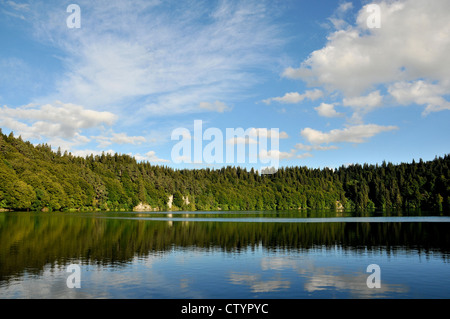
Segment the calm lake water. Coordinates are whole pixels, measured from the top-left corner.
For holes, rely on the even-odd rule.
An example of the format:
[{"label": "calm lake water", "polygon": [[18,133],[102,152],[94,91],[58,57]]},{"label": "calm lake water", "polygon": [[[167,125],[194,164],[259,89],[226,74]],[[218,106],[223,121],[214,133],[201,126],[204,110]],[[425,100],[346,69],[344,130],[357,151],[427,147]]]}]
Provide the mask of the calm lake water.
[{"label": "calm lake water", "polygon": [[[297,212],[230,212],[128,213],[23,213],[0,213],[0,298],[156,298],[160,299],[281,298],[285,299],[308,298],[437,298],[450,298],[450,217],[414,214],[394,217],[379,213],[360,215],[355,213]],[[369,288],[367,267],[373,263],[379,266],[381,288]],[[68,288],[67,279],[73,274],[66,269],[72,264],[79,265],[81,288]]]}]

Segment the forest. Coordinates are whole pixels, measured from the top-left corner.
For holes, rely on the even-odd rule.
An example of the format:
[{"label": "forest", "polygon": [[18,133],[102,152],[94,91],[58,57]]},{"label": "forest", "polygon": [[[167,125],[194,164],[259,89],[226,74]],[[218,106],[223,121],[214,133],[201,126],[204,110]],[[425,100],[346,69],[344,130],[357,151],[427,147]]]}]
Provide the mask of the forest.
[{"label": "forest", "polygon": [[92,210],[109,211],[130,211],[140,204],[157,211],[176,210],[194,211],[285,210],[321,209],[344,210],[406,210],[415,209],[443,211],[448,212],[450,207],[450,155],[431,160],[397,164],[388,163],[342,166],[335,169],[326,168],[320,169],[304,167],[283,167],[273,174],[261,174],[254,170],[230,166],[217,169],[177,169],[138,161],[129,155],[115,154],[90,155],[84,158],[75,156],[67,152],[55,151],[47,144],[34,145],[13,134],[6,135],[0,130],[0,210],[23,211],[88,211]]}]

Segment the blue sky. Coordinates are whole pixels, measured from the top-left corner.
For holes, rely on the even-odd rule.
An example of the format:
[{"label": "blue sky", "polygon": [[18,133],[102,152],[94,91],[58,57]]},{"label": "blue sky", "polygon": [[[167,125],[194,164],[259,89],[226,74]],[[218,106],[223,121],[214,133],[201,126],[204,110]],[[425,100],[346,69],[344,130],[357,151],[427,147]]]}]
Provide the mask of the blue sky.
[{"label": "blue sky", "polygon": [[[281,166],[336,167],[353,163],[409,162],[413,159],[429,160],[449,153],[450,85],[450,3],[446,0],[428,2],[416,0],[382,1],[203,1],[38,1],[0,0],[0,127],[36,144],[46,143],[81,156],[104,152],[130,154],[138,159],[160,165],[195,168],[211,165],[183,163],[176,164],[171,152],[177,142],[170,138],[176,128],[184,128],[193,133],[195,120],[202,120],[204,129],[217,128],[225,134],[227,128],[263,128],[279,130],[279,158]],[[72,3],[80,7],[80,28],[69,28],[66,21],[72,13],[65,10]],[[379,28],[371,28],[369,22],[380,17]],[[232,163],[237,166],[253,166],[247,161]],[[375,3],[380,12],[368,10]],[[229,165],[218,162],[214,166]]]}]

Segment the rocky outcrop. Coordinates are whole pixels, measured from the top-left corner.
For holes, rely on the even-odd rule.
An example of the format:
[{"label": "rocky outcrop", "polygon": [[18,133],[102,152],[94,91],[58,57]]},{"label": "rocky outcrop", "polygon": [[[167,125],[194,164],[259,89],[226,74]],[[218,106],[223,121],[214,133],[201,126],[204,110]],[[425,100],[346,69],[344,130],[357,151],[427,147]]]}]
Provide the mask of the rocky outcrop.
[{"label": "rocky outcrop", "polygon": [[157,209],[150,206],[151,205],[145,204],[141,202],[136,206],[133,209],[133,211],[139,212],[143,212],[154,211]]},{"label": "rocky outcrop", "polygon": [[340,201],[336,201],[336,210],[339,211],[343,211],[345,209],[341,202]]},{"label": "rocky outcrop", "polygon": [[167,205],[169,209],[172,209],[173,203],[173,195],[170,195],[168,199],[168,201]]}]

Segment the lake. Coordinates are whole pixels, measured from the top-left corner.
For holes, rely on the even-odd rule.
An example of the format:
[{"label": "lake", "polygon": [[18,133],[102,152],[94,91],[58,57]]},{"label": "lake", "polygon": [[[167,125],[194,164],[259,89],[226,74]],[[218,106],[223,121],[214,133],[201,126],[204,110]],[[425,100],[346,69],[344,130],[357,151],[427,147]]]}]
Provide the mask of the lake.
[{"label": "lake", "polygon": [[[301,212],[232,212],[112,213],[88,212],[64,213],[0,212],[0,299],[41,298],[75,298],[202,299],[241,298],[245,299],[370,298],[430,298],[435,299],[450,298],[450,217],[423,213],[391,213],[348,213],[299,211]],[[368,281],[380,283],[380,288],[369,288]],[[375,264],[380,268],[376,271],[368,270],[368,266]],[[68,288],[78,282],[80,287]]]}]

